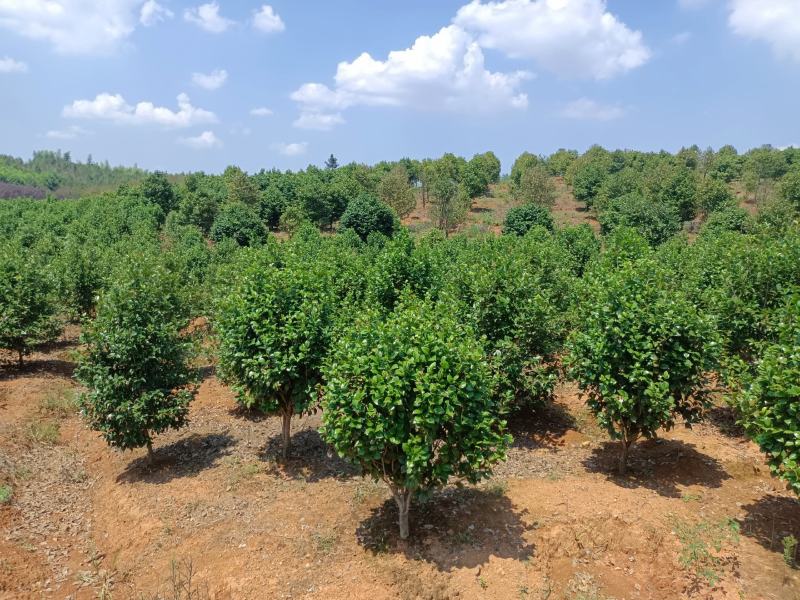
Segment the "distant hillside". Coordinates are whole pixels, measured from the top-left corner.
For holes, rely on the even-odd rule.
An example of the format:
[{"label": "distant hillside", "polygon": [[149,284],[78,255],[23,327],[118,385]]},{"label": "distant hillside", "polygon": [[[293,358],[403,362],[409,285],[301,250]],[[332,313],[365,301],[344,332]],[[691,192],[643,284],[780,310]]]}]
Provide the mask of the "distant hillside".
[{"label": "distant hillside", "polygon": [[73,197],[115,188],[122,184],[138,181],[146,175],[146,171],[135,167],[111,167],[108,162],[98,163],[92,161],[91,156],[83,163],[73,161],[69,152],[53,151],[36,151],[30,161],[6,155],[0,155],[0,197],[22,197],[41,198],[51,195],[58,197]]}]

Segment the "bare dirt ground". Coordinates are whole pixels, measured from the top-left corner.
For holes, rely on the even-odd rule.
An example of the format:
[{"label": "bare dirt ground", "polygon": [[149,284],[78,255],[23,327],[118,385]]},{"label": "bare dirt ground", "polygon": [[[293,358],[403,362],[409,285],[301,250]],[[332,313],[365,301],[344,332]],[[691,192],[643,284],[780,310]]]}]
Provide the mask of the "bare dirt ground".
[{"label": "bare dirt ground", "polygon": [[[479,235],[489,233],[500,234],[508,210],[519,204],[512,199],[507,182],[490,186],[490,195],[474,199],[464,222],[458,226],[457,232],[461,233]],[[587,223],[599,232],[600,226],[593,212],[575,199],[569,188],[560,177],[552,178],[557,190],[556,202],[551,209],[553,217],[557,226],[571,226]],[[429,214],[427,206],[423,206],[420,195],[418,194],[417,205],[414,211],[402,221],[415,233],[423,234],[435,228]]]},{"label": "bare dirt ground", "polygon": [[361,478],[355,469],[330,453],[316,431],[319,415],[294,420],[292,458],[285,464],[278,463],[280,422],[237,412],[232,394],[208,368],[186,428],[157,438],[155,467],[147,466],[143,452],[123,453],[110,450],[96,433],[87,430],[70,404],[76,331],[68,330],[64,340],[46,352],[34,355],[22,370],[4,365],[0,374],[0,483],[13,486],[12,501],[0,505],[0,599],[45,598],[152,598],[487,599],[790,599],[800,597],[798,571],[784,563],[781,539],[791,533],[800,538],[800,503],[771,475],[756,447],[741,435],[726,408],[715,408],[707,425],[666,433],[661,440],[640,443],[633,449],[631,474],[623,479],[613,473],[616,455],[571,386],[561,386],[556,402],[543,412],[511,420],[515,444],[492,480],[477,486],[451,487],[412,507],[412,539],[405,544],[396,536],[396,510],[384,486]]}]

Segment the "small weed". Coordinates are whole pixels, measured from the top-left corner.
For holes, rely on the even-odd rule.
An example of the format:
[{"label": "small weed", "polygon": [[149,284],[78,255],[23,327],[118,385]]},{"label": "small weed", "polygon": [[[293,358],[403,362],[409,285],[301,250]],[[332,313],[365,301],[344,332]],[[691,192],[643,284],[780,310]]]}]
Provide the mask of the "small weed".
[{"label": "small weed", "polygon": [[505,496],[508,491],[509,487],[508,482],[504,480],[492,480],[486,484],[485,488],[486,492],[492,495],[499,497]]},{"label": "small weed", "polygon": [[231,460],[227,461],[232,470],[228,479],[228,484],[230,487],[234,487],[243,482],[250,480],[263,471],[262,464],[253,462],[244,463],[238,458],[232,458]]},{"label": "small weed", "polygon": [[794,566],[796,559],[796,554],[798,543],[797,539],[794,535],[790,535],[782,538],[783,552],[783,557],[785,562],[789,567]]},{"label": "small weed", "polygon": [[478,578],[478,582],[480,586],[484,591],[488,588],[488,584],[484,577],[483,578],[482,576]]},{"label": "small weed", "polygon": [[334,532],[318,532],[313,535],[315,545],[318,552],[323,555],[330,555],[335,548],[338,541],[338,535]]},{"label": "small weed", "polygon": [[171,573],[169,578],[163,587],[153,595],[140,595],[141,600],[210,600],[211,596],[207,585],[202,585],[197,583],[191,559],[182,561],[173,560],[171,564]]},{"label": "small weed", "polygon": [[378,483],[370,479],[364,479],[358,483],[353,493],[353,501],[355,505],[360,505],[367,501],[370,498],[382,492],[383,490],[382,486]]},{"label": "small weed", "polygon": [[456,545],[472,545],[476,542],[472,531],[468,530],[464,530],[458,532],[454,534],[452,538]]},{"label": "small weed", "polygon": [[724,543],[730,541],[737,544],[739,537],[739,523],[729,518],[716,523],[705,521],[695,524],[691,524],[675,519],[673,523],[673,529],[682,545],[682,549],[679,558],[680,562],[684,568],[691,569],[695,575],[704,579],[709,585],[714,586],[719,582],[720,578],[718,571],[722,563],[717,555],[722,549]]},{"label": "small weed", "polygon": [[684,503],[688,503],[694,501],[700,501],[702,498],[702,494],[696,493],[698,494],[687,493],[681,495],[681,499]]},{"label": "small weed", "polygon": [[581,572],[576,574],[567,584],[566,593],[566,597],[572,600],[611,600],[610,598],[602,594],[599,586],[591,574]]},{"label": "small weed", "polygon": [[32,420],[28,425],[27,432],[28,438],[33,442],[53,445],[57,443],[59,439],[60,429],[58,422],[49,419],[39,420]]},{"label": "small weed", "polygon": [[527,598],[529,594],[529,590],[528,586],[522,585],[518,587],[518,594],[520,599],[523,600]]},{"label": "small weed", "polygon": [[78,395],[74,389],[66,387],[59,387],[48,392],[41,401],[40,406],[40,411],[52,417],[59,418],[65,418],[75,413],[78,407]]},{"label": "small weed", "polygon": [[9,485],[0,485],[0,504],[5,504],[10,502],[12,498],[13,494],[13,488]]}]

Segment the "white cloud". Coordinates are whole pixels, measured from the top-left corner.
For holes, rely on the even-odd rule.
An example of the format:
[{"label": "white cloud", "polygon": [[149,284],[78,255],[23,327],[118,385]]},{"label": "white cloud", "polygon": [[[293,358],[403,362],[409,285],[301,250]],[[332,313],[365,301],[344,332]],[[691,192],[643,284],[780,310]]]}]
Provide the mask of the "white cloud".
[{"label": "white cloud", "polygon": [[253,108],[250,112],[251,116],[262,117],[271,116],[274,114],[272,110],[266,107],[259,107]]},{"label": "white cloud", "polygon": [[261,8],[254,11],[253,22],[253,26],[260,31],[267,33],[275,33],[285,31],[285,23],[270,5],[262,5]]},{"label": "white cloud", "polygon": [[332,129],[337,125],[343,124],[345,122],[340,113],[303,112],[292,124],[298,128],[324,131],[328,131]]},{"label": "white cloud", "polygon": [[196,124],[217,122],[216,116],[212,112],[192,106],[189,97],[185,94],[179,94],[178,99],[178,110],[174,111],[168,108],[155,106],[152,102],[139,102],[135,106],[129,105],[121,95],[117,94],[101,93],[93,100],[77,100],[63,109],[63,116],[70,118],[108,120],[118,123],[135,125],[150,124],[157,124],[169,127],[188,127]]},{"label": "white cloud", "polygon": [[219,14],[219,4],[216,2],[211,2],[196,7],[184,10],[184,19],[211,33],[220,33],[224,32],[234,24],[234,21],[227,19]]},{"label": "white cloud", "polygon": [[140,23],[145,26],[151,26],[157,23],[173,17],[174,13],[170,10],[164,7],[154,0],[148,0],[141,6],[140,15]]},{"label": "white cloud", "polygon": [[791,58],[796,61],[800,61],[800,0],[730,0],[729,27],[737,34],[752,39],[767,42],[778,56]]},{"label": "white cloud", "polygon": [[567,104],[561,111],[562,116],[570,119],[607,121],[617,119],[623,116],[625,112],[623,108],[617,105],[602,105],[593,100],[586,98],[581,98]]},{"label": "white cloud", "polygon": [[[353,61],[339,63],[335,77],[334,89],[319,83],[308,83],[303,85],[290,96],[301,105],[300,123],[304,121],[303,115],[327,115],[326,121],[331,125],[336,119],[334,113],[355,105],[413,107],[421,109],[465,110],[486,112],[499,109],[527,107],[527,96],[519,91],[520,83],[531,75],[524,72],[502,73],[488,71],[484,65],[484,56],[479,46],[470,35],[458,26],[450,25],[431,36],[420,36],[409,49],[390,52],[386,60],[376,60],[367,53],[363,53]],[[305,122],[320,122],[322,118],[306,116]]]},{"label": "white cloud", "polygon": [[107,53],[114,50],[118,44],[130,35],[135,29],[142,0],[0,0],[0,27],[32,39],[46,41],[52,44],[57,52],[68,54],[84,54]]},{"label": "white cloud", "polygon": [[273,148],[285,156],[298,156],[306,153],[308,146],[307,142],[296,142],[294,143],[283,143],[273,144]]},{"label": "white cloud", "polygon": [[28,66],[25,62],[18,61],[6,56],[7,57],[0,58],[0,73],[23,73],[28,71]]},{"label": "white cloud", "polygon": [[204,131],[197,136],[191,137],[179,138],[179,142],[191,148],[203,150],[204,149],[210,149],[222,146],[222,141],[215,135],[213,131]]},{"label": "white cloud", "polygon": [[62,130],[52,130],[48,131],[44,134],[46,138],[60,140],[68,140],[89,134],[90,132],[76,125],[72,125]]},{"label": "white cloud", "polygon": [[650,58],[650,52],[644,43],[640,32],[631,30],[607,10],[605,0],[512,0],[484,3],[479,0],[475,0],[458,10],[454,23],[469,31],[476,32],[478,43],[485,48],[496,49],[513,58],[531,59],[541,66],[562,76],[601,79],[606,79],[640,66]]},{"label": "white cloud", "polygon": [[217,69],[208,74],[198,73],[193,73],[192,80],[194,84],[207,90],[215,90],[221,87],[226,82],[228,75],[227,71],[223,69]]}]

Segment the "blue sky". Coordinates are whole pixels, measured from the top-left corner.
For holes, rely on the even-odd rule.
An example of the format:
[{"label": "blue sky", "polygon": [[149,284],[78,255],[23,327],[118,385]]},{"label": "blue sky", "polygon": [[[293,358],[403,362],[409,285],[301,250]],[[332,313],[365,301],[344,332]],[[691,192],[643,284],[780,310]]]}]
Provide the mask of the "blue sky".
[{"label": "blue sky", "polygon": [[515,0],[489,1],[409,0],[397,2],[275,0],[270,4],[249,1],[107,0],[0,0],[0,152],[26,157],[43,148],[69,150],[77,157],[172,171],[206,170],[215,173],[234,163],[250,171],[273,167],[298,169],[334,154],[343,162],[435,156],[450,151],[467,156],[491,149],[502,159],[505,171],[520,152],[549,153],[563,146],[583,150],[592,144],[651,150],[732,143],[742,150],[765,143],[781,146],[800,144],[797,97],[800,93],[800,0]]}]

